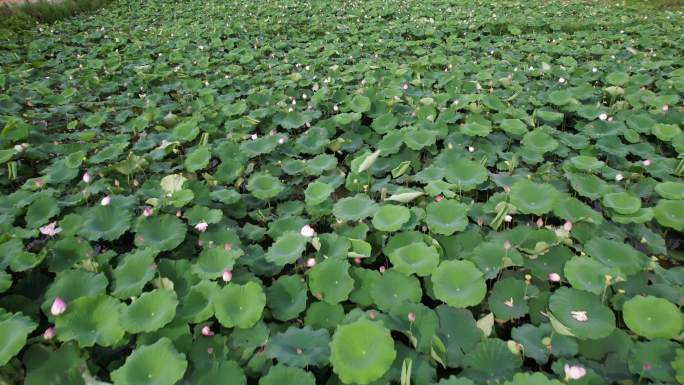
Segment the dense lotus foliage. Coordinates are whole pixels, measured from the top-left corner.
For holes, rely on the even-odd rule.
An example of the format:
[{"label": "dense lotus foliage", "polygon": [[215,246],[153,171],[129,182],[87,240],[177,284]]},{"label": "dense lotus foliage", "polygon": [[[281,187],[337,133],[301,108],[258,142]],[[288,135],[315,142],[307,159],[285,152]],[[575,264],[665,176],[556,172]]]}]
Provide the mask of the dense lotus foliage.
[{"label": "dense lotus foliage", "polygon": [[661,384],[684,383],[681,307],[684,303],[684,132],[684,14],[680,11],[642,11],[603,1],[298,1],[119,1],[101,12],[0,36],[0,384],[138,385],[307,385],[374,384],[458,385]]}]

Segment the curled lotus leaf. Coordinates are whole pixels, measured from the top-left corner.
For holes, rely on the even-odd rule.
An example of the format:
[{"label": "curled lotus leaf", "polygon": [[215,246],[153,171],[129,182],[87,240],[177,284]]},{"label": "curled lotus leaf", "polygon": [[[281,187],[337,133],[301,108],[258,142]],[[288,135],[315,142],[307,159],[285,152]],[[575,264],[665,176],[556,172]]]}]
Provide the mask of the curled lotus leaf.
[{"label": "curled lotus leaf", "polygon": [[660,196],[666,199],[673,200],[680,200],[684,199],[684,183],[680,182],[664,182],[656,185],[655,190]]},{"label": "curled lotus leaf", "polygon": [[605,206],[614,210],[619,214],[628,215],[636,213],[641,207],[641,200],[637,197],[627,192],[619,192],[604,195],[602,201]]},{"label": "curled lotus leaf", "polygon": [[684,200],[675,200],[661,199],[653,209],[654,216],[658,223],[664,226],[672,228],[678,231],[684,231]]},{"label": "curled lotus leaf", "polygon": [[489,176],[487,169],[481,163],[466,159],[458,159],[447,166],[445,176],[447,181],[455,185],[457,190],[464,191],[470,191],[474,189],[479,185],[485,182]]},{"label": "curled lotus leaf", "polygon": [[393,265],[395,270],[407,275],[415,274],[419,276],[429,276],[439,264],[439,254],[435,246],[427,244],[423,242],[416,242],[394,249],[388,256]]},{"label": "curled lotus leaf", "polygon": [[307,244],[307,239],[298,233],[290,231],[283,234],[270,247],[266,255],[266,260],[279,266],[284,266],[288,264],[293,263],[302,256]]}]

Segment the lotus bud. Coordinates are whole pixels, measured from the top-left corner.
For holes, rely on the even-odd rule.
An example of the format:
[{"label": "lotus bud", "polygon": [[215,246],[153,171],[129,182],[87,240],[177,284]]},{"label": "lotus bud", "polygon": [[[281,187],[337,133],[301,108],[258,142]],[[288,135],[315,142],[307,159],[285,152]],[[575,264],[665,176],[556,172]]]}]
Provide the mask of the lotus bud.
[{"label": "lotus bud", "polygon": [[41,189],[44,184],[44,182],[39,178],[38,178],[34,180],[34,184],[36,188]]},{"label": "lotus bud", "polygon": [[407,90],[409,86],[408,87],[408,83],[407,85],[406,83],[402,85],[402,89],[405,90]]},{"label": "lotus bud", "polygon": [[286,142],[286,138],[284,137],[280,137],[277,142],[279,142],[277,143],[281,145],[284,144]]},{"label": "lotus bud", "polygon": [[43,334],[43,339],[46,340],[50,340],[55,336],[55,332],[54,327],[50,326],[51,327],[46,328]]},{"label": "lotus bud", "polygon": [[255,133],[251,135],[251,139],[254,140],[256,140],[258,137],[259,136]]},{"label": "lotus bud", "polygon": [[416,318],[416,314],[413,312],[409,312],[407,317],[408,317],[409,322],[413,323],[414,321],[415,323]]},{"label": "lotus bud", "polygon": [[180,218],[182,215],[182,211],[178,210],[177,210],[176,214],[177,215],[175,216]]},{"label": "lotus bud", "polygon": [[595,67],[593,69],[592,67],[592,72],[595,73],[599,70]]},{"label": "lotus bud", "polygon": [[505,193],[509,193],[510,191],[510,186],[508,185],[503,185],[503,188]]},{"label": "lotus bud", "polygon": [[444,196],[442,195],[438,195],[436,196],[435,196],[434,200],[437,202],[439,202],[443,200],[444,198]]},{"label": "lotus bud", "polygon": [[505,240],[503,244],[505,250],[509,250],[512,246],[510,241],[509,240]]},{"label": "lotus bud", "polygon": [[370,310],[368,313],[368,315],[369,319],[374,320],[376,318],[377,314],[375,310]]},{"label": "lotus bud", "polygon": [[647,159],[642,162],[645,167],[646,165],[646,167],[651,165],[651,163],[652,163],[650,159]]},{"label": "lotus bud", "polygon": [[316,233],[315,231],[310,225],[306,224],[301,228],[300,233],[302,236],[309,237],[313,237]]},{"label": "lotus bud", "polygon": [[566,381],[572,379],[572,380],[576,380],[580,379],[586,375],[586,370],[584,367],[577,365],[572,365],[565,364],[564,369],[565,373]]},{"label": "lotus bud", "polygon": [[624,176],[622,174],[618,173],[615,177],[615,180],[619,182],[620,181],[624,179]]},{"label": "lotus bud", "polygon": [[468,146],[468,148],[467,148],[470,153],[471,151],[471,153],[475,151],[475,148],[472,146]]},{"label": "lotus bud", "polygon": [[92,179],[91,175],[87,172],[85,172],[82,177],[83,182],[88,183],[90,183]]},{"label": "lotus bud", "polygon": [[560,282],[561,278],[560,275],[554,272],[548,274],[548,280],[552,282]]},{"label": "lotus bud", "polygon": [[337,104],[336,103],[333,107],[333,109],[335,112],[339,111],[339,108]]},{"label": "lotus bud", "polygon": [[193,227],[199,232],[202,233],[206,231],[208,227],[208,224],[204,221],[202,221],[198,223]]},{"label": "lotus bud", "polygon": [[564,84],[566,81],[566,79],[562,77],[561,78],[560,77],[558,81],[560,84]]},{"label": "lotus bud", "polygon": [[568,220],[569,221],[565,221],[565,223],[563,225],[563,229],[568,232],[570,232],[571,231],[573,226],[572,222]]},{"label": "lotus bud", "polygon": [[65,302],[62,298],[58,297],[56,297],[53,302],[50,310],[52,315],[57,316],[62,314],[66,311],[67,307],[66,303]]},{"label": "lotus bud", "polygon": [[386,270],[385,266],[381,266],[379,267],[379,271],[382,275]]},{"label": "lotus bud", "polygon": [[314,258],[308,258],[306,261],[306,267],[311,268],[315,266],[316,264],[316,259]]},{"label": "lotus bud", "polygon": [[538,220],[536,222],[537,227],[542,227],[544,224],[544,222],[542,218],[538,218]]},{"label": "lotus bud", "polygon": [[210,328],[209,326],[205,326],[201,328],[201,333],[203,336],[207,336],[207,337],[215,335],[214,334],[214,333]]},{"label": "lotus bud", "polygon": [[224,270],[224,272],[222,274],[222,280],[225,282],[229,282],[232,280],[233,274],[231,270]]},{"label": "lotus bud", "polygon": [[644,363],[643,364],[643,369],[644,371],[648,371],[652,369],[652,367],[650,363],[646,362]]},{"label": "lotus bud", "polygon": [[508,223],[512,222],[513,219],[511,215],[507,215],[504,217],[504,221]]},{"label": "lotus bud", "polygon": [[669,110],[669,106],[667,104],[663,106],[662,109],[663,112],[667,112]]},{"label": "lotus bud", "polygon": [[119,187],[120,185],[119,181],[117,180],[119,179],[115,179],[114,182],[115,187]]},{"label": "lotus bud", "polygon": [[110,204],[111,200],[112,199],[108,196],[106,196],[102,198],[101,202],[100,202],[102,206],[108,206]]},{"label": "lotus bud", "polygon": [[143,210],[143,215],[144,217],[148,217],[152,215],[153,213],[153,209],[150,207],[145,207]]}]

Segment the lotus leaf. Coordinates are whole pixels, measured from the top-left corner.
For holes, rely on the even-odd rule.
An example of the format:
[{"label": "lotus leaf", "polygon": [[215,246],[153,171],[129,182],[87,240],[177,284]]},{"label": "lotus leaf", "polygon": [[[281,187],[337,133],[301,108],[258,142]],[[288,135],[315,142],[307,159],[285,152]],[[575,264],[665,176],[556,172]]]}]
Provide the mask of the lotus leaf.
[{"label": "lotus leaf", "polygon": [[253,282],[248,282],[242,285],[231,283],[222,288],[218,293],[212,297],[214,306],[214,311],[217,319],[224,327],[231,328],[236,327],[242,329],[246,329],[255,325],[260,319],[266,303],[266,297],[261,286],[257,283]]},{"label": "lotus leaf", "polygon": [[483,275],[472,262],[466,261],[451,261],[447,260],[442,262],[437,268],[432,275],[431,280],[433,284],[435,296],[442,301],[453,307],[465,307],[474,306],[480,303],[484,298],[486,294],[486,287]]},{"label": "lotus leaf", "polygon": [[177,352],[170,339],[163,337],[154,344],[140,347],[134,351],[126,359],[125,363],[118,369],[113,371],[111,375],[114,385],[172,385],[182,378],[187,366],[187,362],[184,354]]},{"label": "lotus leaf", "polygon": [[649,339],[662,338],[676,338],[680,333],[682,329],[682,316],[677,306],[662,298],[651,296],[635,296],[623,304],[623,315],[625,322],[630,329],[639,335]]}]

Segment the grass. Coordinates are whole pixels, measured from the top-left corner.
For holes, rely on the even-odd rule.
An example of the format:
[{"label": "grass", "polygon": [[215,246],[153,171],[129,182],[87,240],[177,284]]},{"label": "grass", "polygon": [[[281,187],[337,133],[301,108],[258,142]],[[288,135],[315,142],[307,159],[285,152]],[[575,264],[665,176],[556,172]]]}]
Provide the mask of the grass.
[{"label": "grass", "polygon": [[0,28],[18,29],[29,28],[37,22],[44,23],[48,23],[67,18],[79,13],[97,10],[105,6],[113,0],[71,0],[55,1],[39,0],[34,2],[29,2],[14,4],[5,4],[0,7]]}]

